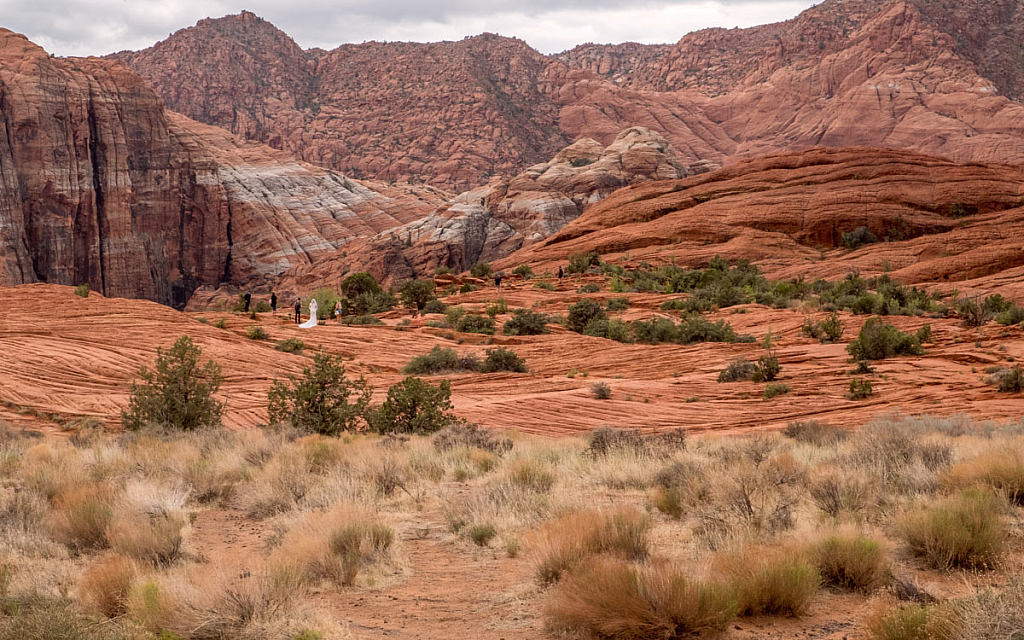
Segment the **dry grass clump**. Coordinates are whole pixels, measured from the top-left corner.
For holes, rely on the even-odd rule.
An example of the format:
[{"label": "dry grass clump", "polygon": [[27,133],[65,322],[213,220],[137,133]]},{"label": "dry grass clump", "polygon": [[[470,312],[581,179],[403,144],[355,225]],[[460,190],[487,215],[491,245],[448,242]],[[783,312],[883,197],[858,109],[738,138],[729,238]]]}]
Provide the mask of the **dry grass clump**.
[{"label": "dry grass clump", "polygon": [[629,560],[640,561],[648,557],[650,520],[635,509],[622,507],[609,510],[583,510],[548,522],[542,525],[534,537],[533,545],[536,553],[536,577],[541,584],[550,584],[557,581],[568,571],[590,556],[606,554]]},{"label": "dry grass clump", "polygon": [[850,439],[851,448],[848,457],[848,462],[861,467],[889,488],[906,493],[931,492],[937,484],[937,473],[952,462],[952,449],[948,443],[930,436],[926,427],[918,421],[883,418],[874,421],[858,430]]},{"label": "dry grass clump", "polygon": [[111,554],[102,557],[85,571],[79,585],[80,599],[93,611],[102,616],[113,618],[126,613],[128,595],[139,570],[131,559],[115,554]]},{"label": "dry grass clump", "polygon": [[742,529],[769,534],[793,527],[794,510],[806,494],[806,470],[789,452],[777,450],[778,440],[768,436],[756,436],[740,442],[737,449],[720,451],[721,457],[711,476],[712,493],[710,501],[702,505],[700,516],[703,535],[710,538],[728,536]]},{"label": "dry grass clump", "polygon": [[798,421],[789,423],[786,428],[781,431],[783,435],[801,443],[822,447],[834,446],[846,440],[849,436],[849,431],[838,427],[812,420],[813,421]]},{"label": "dry grass clump", "polygon": [[912,552],[923,559],[932,568],[942,570],[957,568],[990,569],[998,562],[1003,551],[1007,537],[1007,530],[1002,515],[1002,505],[997,497],[987,491],[972,489],[941,500],[931,506],[917,508],[904,515],[897,523],[897,532]]},{"label": "dry grass clump", "polygon": [[879,609],[868,621],[867,636],[868,640],[958,640],[975,637],[961,635],[961,631],[951,610],[947,606],[911,604],[899,604]]},{"label": "dry grass clump", "polygon": [[866,477],[858,472],[830,465],[816,468],[810,473],[808,481],[808,490],[812,501],[816,507],[829,517],[839,519],[848,516],[856,520],[863,519],[866,513],[878,500],[878,482],[870,477]]},{"label": "dry grass clump", "polygon": [[687,507],[694,507],[709,499],[712,487],[706,471],[701,465],[691,460],[676,460],[655,473],[653,481],[657,485],[651,495],[651,504],[661,512],[675,519],[680,519]]},{"label": "dry grass clump", "polygon": [[962,637],[974,640],[1017,640],[1024,629],[1024,578],[1018,575],[1011,578],[1009,583],[1002,592],[988,591],[979,593],[969,598],[957,602],[957,616]]},{"label": "dry grass clump", "polygon": [[507,465],[505,478],[513,485],[539,493],[545,493],[550,492],[556,481],[556,475],[549,467],[534,459],[524,457],[518,458]]},{"label": "dry grass clump", "polygon": [[283,451],[265,464],[256,477],[244,486],[239,497],[241,504],[249,516],[259,519],[268,517],[294,509],[310,490],[313,482],[313,474],[308,470],[306,458],[293,448]]},{"label": "dry grass clump", "polygon": [[480,429],[478,425],[470,423],[450,425],[435,433],[431,440],[434,447],[438,452],[446,452],[458,447],[464,447],[480,449],[499,455],[509,452],[513,447],[512,439],[502,437],[492,430],[488,429]]},{"label": "dry grass clump", "polygon": [[106,532],[111,549],[121,554],[156,566],[169,565],[180,559],[183,553],[183,530],[187,523],[180,515],[150,516],[143,514],[129,514],[115,518],[108,526]]},{"label": "dry grass clump", "polygon": [[704,584],[689,577],[679,569],[669,564],[660,564],[653,567],[640,567],[620,559],[608,558],[595,558],[571,574],[556,587],[545,611],[546,624],[553,631],[585,634],[594,637],[626,640],[673,639],[723,631],[735,616],[736,606],[730,590],[718,585]]},{"label": "dry grass clump", "polygon": [[847,529],[838,531],[817,541],[810,546],[809,553],[810,558],[826,585],[852,591],[870,592],[883,585],[889,577],[889,563],[884,549],[879,542],[865,537],[854,530]]},{"label": "dry grass clump", "polygon": [[114,492],[108,485],[99,483],[90,483],[74,489],[67,489],[56,496],[48,523],[51,534],[55,539],[75,551],[80,551],[106,548],[108,544],[106,532],[114,514]]},{"label": "dry grass clump", "polygon": [[338,585],[352,585],[361,571],[382,565],[391,558],[395,534],[393,529],[382,522],[379,517],[363,507],[343,502],[329,511],[308,514],[285,534],[279,548],[275,550],[269,561],[274,576],[298,575],[300,583],[313,585],[325,580]]},{"label": "dry grass clump", "polygon": [[80,484],[82,478],[86,476],[84,465],[72,447],[39,443],[27,448],[24,454],[22,464],[25,474],[23,478],[25,487],[41,495],[48,501],[52,501],[61,493]]},{"label": "dry grass clump", "polygon": [[721,555],[719,560],[735,591],[739,616],[771,615],[796,616],[805,613],[821,585],[821,576],[804,555],[795,549],[778,547],[747,546],[735,552]]},{"label": "dry grass clump", "polygon": [[587,437],[587,447],[584,453],[596,457],[606,456],[614,452],[629,451],[638,455],[655,456],[667,456],[686,448],[687,434],[687,429],[670,429],[645,435],[639,429],[623,429],[612,427],[598,427],[590,432]]},{"label": "dry grass clump", "polygon": [[962,488],[979,485],[987,486],[1005,498],[1012,504],[1024,506],[1024,440],[1017,439],[974,458],[960,462],[952,467],[943,478],[944,484],[953,488]]}]

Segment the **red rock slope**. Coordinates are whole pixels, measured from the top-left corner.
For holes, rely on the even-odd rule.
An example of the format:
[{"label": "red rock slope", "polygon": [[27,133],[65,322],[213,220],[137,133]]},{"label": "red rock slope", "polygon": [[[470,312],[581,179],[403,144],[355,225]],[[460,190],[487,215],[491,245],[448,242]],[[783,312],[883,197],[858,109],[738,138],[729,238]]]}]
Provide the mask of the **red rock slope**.
[{"label": "red rock slope", "polygon": [[[779,276],[834,277],[857,267],[871,273],[890,267],[898,279],[910,283],[948,283],[997,275],[1005,280],[1008,270],[1024,266],[1024,166],[961,164],[909,152],[868,149],[817,149],[742,162],[715,172],[675,181],[651,182],[621,189],[543,242],[524,249],[497,263],[500,268],[528,263],[553,266],[575,252],[592,251],[619,258],[698,265],[719,254],[733,259],[744,258],[760,262],[769,274]],[[863,225],[882,241],[851,252],[841,247],[841,235]]]},{"label": "red rock slope", "polygon": [[250,13],[203,21],[146,50],[116,54],[145,76],[174,110],[285,150],[324,166],[382,179],[420,178],[458,191],[479,186],[495,175],[510,175],[550,157],[567,143],[586,136],[607,146],[625,127],[644,126],[667,137],[685,163],[703,159],[725,164],[796,147],[864,145],[915,150],[964,162],[1024,163],[1024,107],[1017,100],[1024,92],[1024,50],[1019,46],[1024,22],[1024,0],[828,0],[785,22],[740,30],[711,29],[689,34],[674,45],[585,45],[557,56],[543,56],[519,41],[488,35],[452,43],[369,43],[303,52],[285,34]]},{"label": "red rock slope", "polygon": [[54,58],[22,36],[0,28],[0,284],[47,282],[70,284],[90,283],[95,291],[182,305],[199,284],[251,285],[269,282],[287,268],[317,259],[355,237],[374,234],[426,214],[441,197],[430,190],[373,189],[330,172],[304,164],[268,147],[239,141],[226,132],[168,112],[142,79],[119,62],[102,59]]}]

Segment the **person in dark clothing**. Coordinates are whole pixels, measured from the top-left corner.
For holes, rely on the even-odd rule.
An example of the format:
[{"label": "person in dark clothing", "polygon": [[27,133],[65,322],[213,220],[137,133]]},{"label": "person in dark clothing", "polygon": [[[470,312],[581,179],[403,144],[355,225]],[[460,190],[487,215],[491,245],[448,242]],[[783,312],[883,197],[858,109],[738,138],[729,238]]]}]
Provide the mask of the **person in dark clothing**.
[{"label": "person in dark clothing", "polygon": [[500,273],[495,275],[495,284],[497,288],[500,288],[502,277]]},{"label": "person in dark clothing", "polygon": [[301,303],[300,299],[296,299],[294,304],[294,308],[295,324],[301,324]]},{"label": "person in dark clothing", "polygon": [[247,292],[244,295],[244,313],[249,313],[249,311],[251,300],[251,294]]},{"label": "person in dark clothing", "polygon": [[558,273],[558,278],[561,283],[564,274],[562,266],[559,266]]},{"label": "person in dark clothing", "polygon": [[272,311],[272,313],[276,313],[277,305],[277,298],[276,293],[272,292],[271,295],[270,300],[270,304]]}]

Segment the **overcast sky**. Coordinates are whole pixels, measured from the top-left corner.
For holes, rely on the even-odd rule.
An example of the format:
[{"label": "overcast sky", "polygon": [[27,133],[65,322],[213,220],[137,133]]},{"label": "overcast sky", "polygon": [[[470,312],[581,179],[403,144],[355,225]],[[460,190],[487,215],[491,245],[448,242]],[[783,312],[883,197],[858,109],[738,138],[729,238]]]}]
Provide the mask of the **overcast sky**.
[{"label": "overcast sky", "polygon": [[626,42],[661,43],[674,42],[687,32],[711,26],[744,27],[791,18],[816,2],[799,0],[0,0],[0,26],[22,33],[56,55],[100,55],[119,50],[145,48],[204,17],[218,17],[247,9],[265,18],[293,37],[303,47],[332,48],[342,43],[375,40],[399,40],[422,41],[453,40],[487,31],[521,38],[544,53],[555,53],[585,42]]}]

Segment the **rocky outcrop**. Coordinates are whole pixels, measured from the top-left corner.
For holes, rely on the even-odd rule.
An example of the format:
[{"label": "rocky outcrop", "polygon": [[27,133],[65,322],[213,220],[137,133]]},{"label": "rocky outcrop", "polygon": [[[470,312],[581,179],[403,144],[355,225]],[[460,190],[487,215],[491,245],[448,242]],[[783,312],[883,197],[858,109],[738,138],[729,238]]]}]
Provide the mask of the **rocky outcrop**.
[{"label": "rocky outcrop", "polygon": [[493,181],[486,186],[463,193],[433,214],[365,240],[346,245],[344,251],[316,264],[297,267],[285,274],[277,286],[282,291],[297,293],[316,286],[334,284],[349,270],[366,270],[387,283],[414,277],[430,276],[439,265],[463,272],[477,261],[492,261],[546,238],[577,218],[584,209],[624,186],[652,180],[676,179],[717,167],[704,164],[688,167],[678,161],[673,147],[659,134],[637,127],[622,131],[607,148],[592,139],[582,139],[562,150],[551,161],[535,165],[515,177]]},{"label": "rocky outcrop", "polygon": [[89,285],[108,296],[143,298],[182,306],[197,286],[227,284],[254,286],[270,282],[284,270],[334,252],[342,243],[417,219],[434,208],[441,194],[425,188],[414,190],[380,187],[381,192],[326,170],[306,165],[268,147],[239,141],[225,131],[168,112],[142,79],[122,64],[104,59],[55,59],[22,36],[0,28],[0,285],[42,282]]},{"label": "rocky outcrop", "polygon": [[452,42],[428,44],[374,42],[303,52],[282,32],[249,13],[199,23],[146,50],[117,54],[147,78],[171,107],[194,118],[289,151],[305,160],[360,176],[391,180],[420,179],[457,191],[475,188],[496,175],[513,175],[548,158],[570,141],[590,137],[607,146],[625,127],[642,126],[664,135],[685,163],[707,160],[726,165],[760,155],[810,147],[864,145],[921,151],[963,162],[1024,163],[1024,106],[1015,101],[1024,93],[1024,49],[1016,45],[1024,34],[1024,0],[827,0],[789,21],[746,29],[708,29],[689,34],[673,45],[584,45],[556,56],[543,56],[518,40],[489,35]]},{"label": "rocky outcrop", "polygon": [[[775,277],[837,277],[855,268],[877,273],[886,268],[905,283],[949,283],[996,274],[1024,265],[1024,251],[1019,238],[1024,229],[1024,170],[1021,166],[962,164],[909,152],[868,149],[817,149],[742,162],[715,172],[675,181],[650,182],[622,189],[597,204],[559,232],[496,263],[500,269],[527,263],[550,269],[576,252],[596,251],[615,263],[627,256],[633,264],[642,259],[654,264],[702,265],[716,255],[757,261]],[[852,251],[842,247],[842,234],[865,226],[880,242]]]}]

